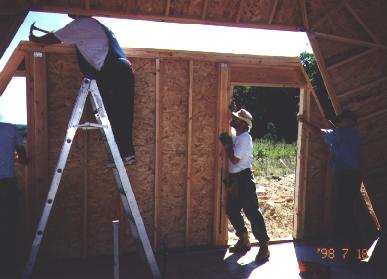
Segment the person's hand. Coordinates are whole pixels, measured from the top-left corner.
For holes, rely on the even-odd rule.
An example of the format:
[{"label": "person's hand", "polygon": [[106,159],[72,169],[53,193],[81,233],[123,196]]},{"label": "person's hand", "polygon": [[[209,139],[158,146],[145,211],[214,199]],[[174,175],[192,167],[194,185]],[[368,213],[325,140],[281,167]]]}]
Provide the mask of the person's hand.
[{"label": "person's hand", "polygon": [[219,136],[219,139],[224,146],[225,147],[231,147],[232,145],[232,138],[228,133],[224,132]]},{"label": "person's hand", "polygon": [[305,120],[303,115],[301,114],[297,114],[297,120],[300,122],[304,122]]}]

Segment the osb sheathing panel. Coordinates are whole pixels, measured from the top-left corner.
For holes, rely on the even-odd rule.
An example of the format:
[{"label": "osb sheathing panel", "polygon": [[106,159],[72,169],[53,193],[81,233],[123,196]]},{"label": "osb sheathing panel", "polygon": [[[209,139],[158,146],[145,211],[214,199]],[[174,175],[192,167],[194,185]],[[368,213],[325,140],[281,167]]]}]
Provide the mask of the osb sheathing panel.
[{"label": "osb sheathing panel", "polygon": [[105,10],[112,10],[125,11],[129,11],[133,12],[136,7],[135,8],[135,3],[132,3],[135,1],[123,0],[106,1],[102,0],[90,0],[90,8],[94,9]]},{"label": "osb sheathing panel", "polygon": [[222,21],[235,21],[236,12],[237,12],[239,4],[239,0],[211,0],[213,1],[208,1],[207,16],[208,19],[216,19]]},{"label": "osb sheathing panel", "polygon": [[[370,115],[375,112],[384,110],[387,106],[387,100],[386,96],[387,92],[387,80],[385,82],[355,93],[348,96],[340,99],[340,103],[344,104],[345,107],[352,110],[357,112],[358,117],[362,118]],[[372,135],[367,133],[365,136],[368,140],[372,140]],[[363,122],[367,125],[370,125],[367,120],[367,123]]]},{"label": "osb sheathing panel", "polygon": [[[79,8],[84,8],[85,6],[84,2],[83,1],[73,0],[57,0],[53,1],[49,0],[39,0],[39,4],[46,5],[51,5],[64,7]],[[38,1],[33,1],[36,2]]]},{"label": "osb sheathing panel", "polygon": [[213,215],[213,195],[215,164],[215,144],[217,137],[215,133],[217,121],[216,117],[218,84],[218,64],[211,62],[204,62],[194,61],[193,74],[193,95],[192,104],[193,108],[192,115],[192,139],[191,172],[190,205],[189,243],[191,246],[204,245],[211,243],[211,231]]},{"label": "osb sheathing panel", "polygon": [[363,1],[365,0],[351,0],[347,2],[349,2],[352,8],[362,21],[366,23],[367,26],[375,36],[379,39],[382,44],[387,44],[387,32],[385,32],[385,21],[387,9],[387,1],[383,0]]},{"label": "osb sheathing panel", "polygon": [[[332,40],[317,39],[318,43],[320,49],[326,65],[327,66],[340,62],[348,58],[350,58],[360,53],[369,49],[369,48],[340,42],[330,41]],[[344,64],[341,68],[341,70],[346,69],[351,64]]]},{"label": "osb sheathing panel", "polygon": [[[121,200],[116,189],[112,170],[104,166],[107,158],[104,144],[98,131],[78,131],[72,147],[49,222],[43,245],[43,255],[51,257],[72,257],[105,255],[112,252],[112,220],[121,220],[121,235],[122,251],[133,249],[132,241],[130,237],[127,218],[121,207]],[[127,168],[132,185],[146,229],[151,239],[153,231],[154,193],[154,152],[155,108],[155,60],[143,59],[132,59],[136,67],[136,79],[135,114],[133,130],[136,153],[141,154],[136,165]],[[48,72],[48,109],[49,159],[50,177],[54,170],[64,138],[68,122],[81,81],[80,75],[75,55],[57,54],[48,54]],[[43,199],[34,203],[39,205],[35,219],[39,218],[44,203]],[[87,101],[85,111],[90,114],[83,118],[91,119],[89,102]]]},{"label": "osb sheathing panel", "polygon": [[315,31],[321,32],[338,36],[343,37],[359,40],[368,41],[372,41],[368,34],[356,19],[349,11],[344,5],[340,10],[335,12],[321,25],[317,27]]},{"label": "osb sheathing panel", "polygon": [[203,7],[204,1],[202,0],[194,0],[190,1],[182,0],[171,0],[170,13],[170,15],[178,17],[183,16],[195,18],[200,18],[202,14]]},{"label": "osb sheathing panel", "polygon": [[[128,173],[139,208],[149,239],[152,240],[154,231],[154,199],[155,195],[154,191],[155,179],[155,146],[156,96],[156,63],[154,59],[133,58],[129,58],[132,63],[135,70],[135,89],[134,112],[133,141],[137,158],[137,162],[135,166],[127,167]],[[126,235],[123,243],[127,243],[127,249],[133,249],[129,246],[132,241],[127,237],[130,233],[129,225],[125,213],[121,210],[121,223],[124,227],[126,231]]]},{"label": "osb sheathing panel", "polygon": [[334,8],[338,6],[338,0],[315,0],[311,1],[305,1],[306,3],[306,7],[308,15],[308,18],[310,22],[310,23],[312,27],[315,23],[320,21],[325,16],[327,12]]},{"label": "osb sheathing panel", "polygon": [[142,0],[130,0],[130,2],[134,2],[135,8],[138,13],[151,14],[158,15],[162,15],[164,14],[165,4],[166,1],[162,1],[160,0],[156,1]]},{"label": "osb sheathing panel", "polygon": [[[304,235],[306,238],[311,237],[326,237],[330,232],[332,224],[332,196],[332,183],[330,179],[330,167],[329,150],[327,146],[320,137],[310,135],[307,163],[307,171],[305,207],[305,214]],[[324,127],[325,123],[318,109],[314,98],[310,98],[310,121],[320,127]]]},{"label": "osb sheathing panel", "polygon": [[349,65],[345,70],[335,69],[330,72],[330,76],[336,92],[337,96],[344,92],[358,87],[376,80],[383,77],[387,75],[387,50],[381,50],[372,53],[364,57],[359,58],[354,62]]},{"label": "osb sheathing panel", "polygon": [[[278,2],[277,8],[274,15],[273,22],[274,24],[287,25],[292,25],[301,26],[302,24],[302,20],[300,8],[299,3],[299,1],[295,2],[294,0],[284,0]],[[275,2],[273,1],[269,1],[273,3]]]},{"label": "osb sheathing panel", "polygon": [[[47,228],[47,232],[43,242],[42,253],[47,256],[54,257],[69,257],[80,256],[82,245],[80,239],[82,231],[82,200],[83,196],[82,187],[82,180],[78,180],[82,175],[82,170],[79,166],[82,160],[82,143],[77,135],[72,146],[72,151],[62,177],[61,186],[56,198]],[[80,84],[80,76],[76,60],[74,55],[65,55],[49,54],[47,57],[47,103],[48,127],[49,173],[51,178],[55,167],[64,138],[67,129],[67,125],[78,89],[74,84]],[[36,217],[40,217],[42,208],[44,204],[44,200],[39,200],[33,202],[41,206]]]},{"label": "osb sheathing panel", "polygon": [[241,23],[242,22],[268,23],[269,21],[270,13],[274,4],[274,1],[260,0],[244,0],[243,3],[240,19]]},{"label": "osb sheathing panel", "polygon": [[188,61],[174,60],[162,60],[160,63],[160,125],[161,153],[160,164],[163,168],[160,170],[159,193],[159,223],[158,234],[160,239],[167,242],[170,247],[180,247],[184,246],[185,232],[186,195],[187,155],[187,133],[188,97],[189,75],[189,65]]}]

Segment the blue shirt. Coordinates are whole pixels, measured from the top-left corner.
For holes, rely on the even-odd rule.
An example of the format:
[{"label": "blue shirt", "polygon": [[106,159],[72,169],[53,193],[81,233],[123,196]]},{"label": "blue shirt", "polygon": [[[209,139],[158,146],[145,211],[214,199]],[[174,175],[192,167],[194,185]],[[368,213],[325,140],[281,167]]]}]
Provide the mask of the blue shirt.
[{"label": "blue shirt", "polygon": [[6,123],[0,123],[0,178],[6,178],[15,176],[14,163],[16,146],[23,146],[23,140],[19,133],[17,129],[14,125]]},{"label": "blue shirt", "polygon": [[347,128],[337,128],[330,130],[322,130],[325,134],[324,139],[325,142],[330,145],[331,151],[332,165],[334,172],[347,171],[360,171],[360,139],[356,128],[349,127]]}]

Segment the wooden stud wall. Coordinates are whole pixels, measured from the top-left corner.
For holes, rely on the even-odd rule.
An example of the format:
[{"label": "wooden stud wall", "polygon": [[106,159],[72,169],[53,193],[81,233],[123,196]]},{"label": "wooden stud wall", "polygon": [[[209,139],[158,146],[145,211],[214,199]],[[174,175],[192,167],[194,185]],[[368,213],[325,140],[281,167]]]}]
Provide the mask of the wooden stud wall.
[{"label": "wooden stud wall", "polygon": [[[227,172],[218,138],[219,133],[228,129],[229,115],[228,107],[233,84],[260,82],[267,84],[297,87],[306,85],[300,66],[295,59],[270,57],[246,56],[143,50],[128,50],[127,53],[135,68],[135,100],[134,143],[139,162],[127,169],[149,237],[157,250],[166,243],[169,248],[190,247],[215,244],[224,245],[227,239],[227,221],[224,211],[224,196],[221,183],[222,175],[220,171]],[[79,131],[74,142],[47,230],[42,253],[43,257],[89,257],[112,253],[111,238],[111,220],[121,219],[122,252],[133,251],[133,242],[130,238],[130,231],[116,191],[112,171],[103,166],[107,158],[99,131]],[[46,47],[42,53],[45,60],[34,61],[32,55],[40,47],[25,44],[19,48],[28,54],[27,70],[29,94],[38,90],[41,97],[46,92],[46,117],[34,116],[32,109],[37,110],[42,103],[36,103],[29,96],[29,119],[31,132],[47,129],[45,136],[48,160],[46,184],[36,183],[37,177],[30,178],[29,208],[35,208],[30,217],[34,225],[40,216],[47,189],[64,137],[68,121],[81,80],[73,48],[58,46]],[[38,70],[47,72],[46,77],[39,74],[39,90],[32,77]],[[83,118],[84,122],[92,120],[90,108],[87,104]],[[42,147],[35,133],[30,146]],[[255,81],[250,73],[244,81],[241,74],[250,71],[260,78]]]}]

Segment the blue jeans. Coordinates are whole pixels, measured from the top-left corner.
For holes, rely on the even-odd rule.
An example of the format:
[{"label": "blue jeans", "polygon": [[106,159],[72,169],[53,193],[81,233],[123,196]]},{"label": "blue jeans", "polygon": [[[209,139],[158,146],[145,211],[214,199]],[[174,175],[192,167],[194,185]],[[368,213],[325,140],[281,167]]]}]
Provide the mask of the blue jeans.
[{"label": "blue jeans", "polygon": [[250,220],[253,235],[261,242],[267,242],[269,239],[263,217],[259,209],[258,198],[257,200],[255,181],[254,176],[250,169],[245,169],[238,173],[229,175],[230,183],[234,189],[228,193],[226,211],[229,219],[235,230],[238,237],[247,232],[241,212],[242,209],[249,222]]},{"label": "blue jeans", "polygon": [[97,75],[97,84],[101,94],[111,125],[113,132],[121,157],[124,157],[135,154],[132,139],[133,114],[134,100],[134,77],[130,63],[124,59],[113,59],[115,60],[106,61],[100,72]]}]

